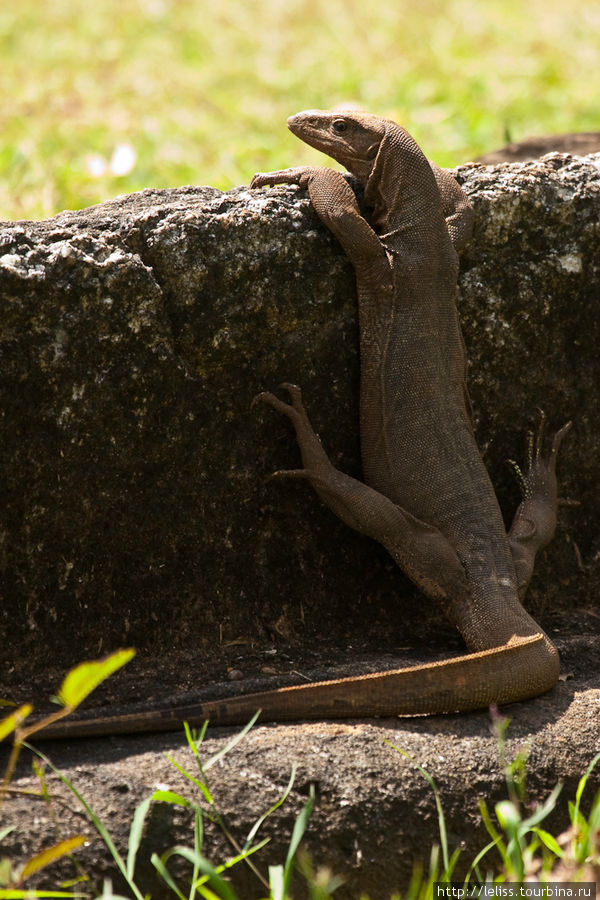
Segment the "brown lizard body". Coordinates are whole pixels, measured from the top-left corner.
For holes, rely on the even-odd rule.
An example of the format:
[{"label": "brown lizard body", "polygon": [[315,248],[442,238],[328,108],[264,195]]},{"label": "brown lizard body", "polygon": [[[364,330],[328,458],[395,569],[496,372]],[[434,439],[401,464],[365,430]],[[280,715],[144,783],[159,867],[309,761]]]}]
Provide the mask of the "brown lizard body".
[{"label": "brown lizard body", "polygon": [[294,134],[338,160],[363,184],[369,217],[362,216],[352,189],[340,172],[318,167],[298,168],[254,176],[252,187],[291,182],[307,189],[316,214],[337,237],[356,271],[361,349],[360,433],[364,483],[334,469],[309,421],[297,386],[284,385],[292,400],[289,404],[267,392],[259,398],[287,416],[295,428],[304,468],[275,474],[307,479],[325,503],[348,525],[380,542],[424,593],[438,602],[461,633],[470,652],[466,656],[410,668],[272,690],[188,706],[60,722],[39,734],[45,738],[175,729],[183,723],[243,724],[260,707],[264,721],[361,716],[415,715],[456,712],[529,698],[550,689],[559,676],[558,651],[520,603],[532,573],[535,555],[554,535],[558,502],[555,470],[558,448],[569,424],[555,435],[549,458],[541,457],[542,426],[530,446],[527,472],[519,475],[524,496],[507,537],[493,488],[474,440],[465,385],[465,351],[455,303],[459,250],[468,242],[473,215],[466,196],[451,175],[430,164],[409,134],[392,122],[361,113],[310,111],[293,116],[287,123]]}]

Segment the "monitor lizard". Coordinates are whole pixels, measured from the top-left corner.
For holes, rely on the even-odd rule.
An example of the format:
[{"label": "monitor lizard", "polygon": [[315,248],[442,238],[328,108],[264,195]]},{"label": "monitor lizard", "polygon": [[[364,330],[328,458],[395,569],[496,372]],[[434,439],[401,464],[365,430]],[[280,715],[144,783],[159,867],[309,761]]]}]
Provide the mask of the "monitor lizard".
[{"label": "monitor lizard", "polygon": [[456,307],[458,255],[471,233],[473,211],[463,191],[451,174],[430,164],[408,132],[391,121],[355,111],[305,111],[289,118],[288,127],[298,137],[337,160],[363,185],[367,215],[362,214],[347,177],[327,167],[307,166],[254,175],[251,188],[291,183],[307,189],[315,213],[340,242],[356,273],[360,338],[360,435],[364,482],[334,469],[311,425],[297,385],[284,384],[290,403],[267,391],[256,398],[288,417],[295,429],[304,467],[275,473],[278,477],[306,479],[331,510],[349,526],[381,543],[423,593],[437,602],[464,638],[469,654],[425,665],[277,689],[185,706],[170,704],[156,710],[59,721],[38,736],[51,738],[175,729],[186,719],[190,724],[239,724],[261,708],[263,721],[434,714],[465,711],[529,698],[551,689],[559,675],[559,655],[549,638],[521,605],[538,550],[552,540],[559,502],[555,467],[559,446],[571,423],[555,433],[549,455],[542,454],[543,422],[530,440],[526,470],[516,468],[523,496],[507,536],[494,491],[475,441],[466,389],[466,355]]}]

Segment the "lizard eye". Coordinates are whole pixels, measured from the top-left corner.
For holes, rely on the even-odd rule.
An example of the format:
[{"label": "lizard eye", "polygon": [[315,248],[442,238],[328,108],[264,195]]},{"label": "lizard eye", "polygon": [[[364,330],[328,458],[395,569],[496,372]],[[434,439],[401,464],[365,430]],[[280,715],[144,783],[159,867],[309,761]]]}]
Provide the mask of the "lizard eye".
[{"label": "lizard eye", "polygon": [[347,129],[347,122],[343,119],[337,119],[333,121],[332,126],[333,130],[336,134],[340,134],[344,133]]}]

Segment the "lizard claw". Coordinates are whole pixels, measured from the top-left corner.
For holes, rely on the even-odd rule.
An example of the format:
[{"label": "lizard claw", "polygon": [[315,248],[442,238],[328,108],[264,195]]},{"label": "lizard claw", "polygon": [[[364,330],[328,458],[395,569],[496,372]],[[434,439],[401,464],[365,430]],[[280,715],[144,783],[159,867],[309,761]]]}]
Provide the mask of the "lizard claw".
[{"label": "lizard claw", "polygon": [[271,182],[269,180],[269,173],[256,173],[252,178],[250,184],[250,188],[253,189],[259,188],[265,186],[270,186]]},{"label": "lizard claw", "polygon": [[291,402],[293,407],[298,410],[304,409],[302,398],[302,392],[300,387],[294,383],[284,382],[279,385],[279,388],[286,391],[290,397]]},{"label": "lizard claw", "polygon": [[255,407],[260,402],[264,403],[285,414],[289,414],[292,409],[291,405],[283,401],[271,392],[261,392],[252,399],[251,408]]},{"label": "lizard claw", "polygon": [[253,409],[261,402],[269,402],[266,397],[270,397],[274,396],[269,392],[266,392],[262,391],[264,392],[260,392],[251,399],[250,408]]},{"label": "lizard claw", "polygon": [[581,501],[565,498],[560,497],[556,500],[559,507],[577,507],[581,505]]},{"label": "lizard claw", "polygon": [[269,481],[287,478],[288,479],[311,479],[311,474],[307,469],[292,469],[290,470],[277,470],[269,475],[267,479]]},{"label": "lizard claw", "polygon": [[259,402],[263,402],[287,416],[293,421],[305,412],[302,400],[301,389],[296,385],[285,382],[278,386],[287,391],[290,396],[291,403],[287,403],[279,398],[271,392],[261,392],[252,399],[250,408],[254,408]]},{"label": "lizard claw", "polygon": [[563,439],[571,430],[573,425],[572,421],[568,421],[561,429],[555,433],[553,440],[551,451],[551,456],[555,458],[557,454]]}]

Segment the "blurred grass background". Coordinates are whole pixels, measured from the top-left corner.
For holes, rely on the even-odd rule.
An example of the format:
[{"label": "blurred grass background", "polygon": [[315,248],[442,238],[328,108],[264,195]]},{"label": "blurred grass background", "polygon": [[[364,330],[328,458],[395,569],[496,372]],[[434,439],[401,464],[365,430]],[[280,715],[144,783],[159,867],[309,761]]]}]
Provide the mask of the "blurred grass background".
[{"label": "blurred grass background", "polygon": [[77,208],[147,186],[165,187],[191,183],[211,184],[223,188],[248,182],[253,172],[324,159],[287,133],[285,117],[304,108],[352,104],[399,121],[412,132],[430,158],[448,167],[513,140],[540,133],[600,129],[600,3],[587,0],[250,0],[3,0],[0,9],[1,94],[0,101],[0,218],[40,218],[67,208]]}]

